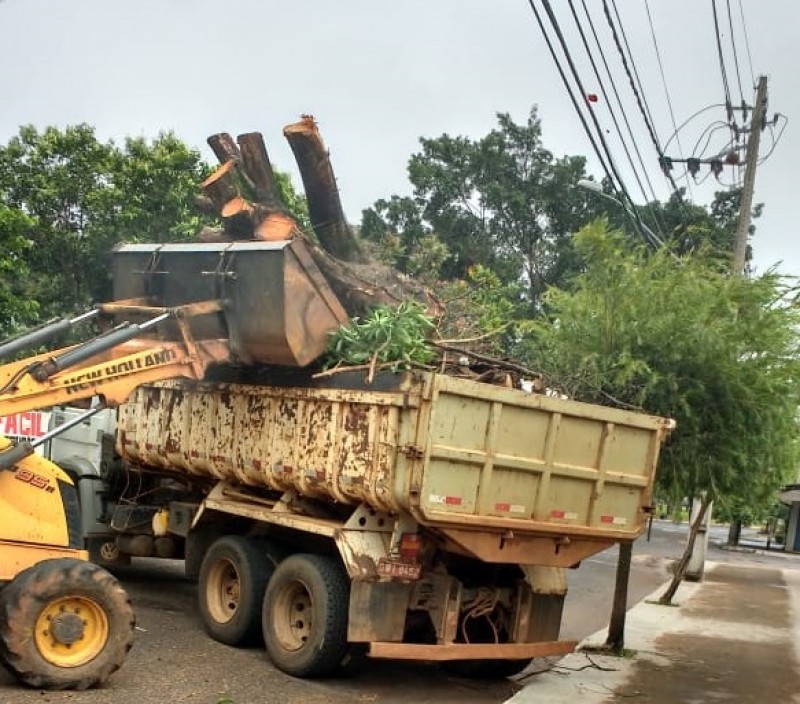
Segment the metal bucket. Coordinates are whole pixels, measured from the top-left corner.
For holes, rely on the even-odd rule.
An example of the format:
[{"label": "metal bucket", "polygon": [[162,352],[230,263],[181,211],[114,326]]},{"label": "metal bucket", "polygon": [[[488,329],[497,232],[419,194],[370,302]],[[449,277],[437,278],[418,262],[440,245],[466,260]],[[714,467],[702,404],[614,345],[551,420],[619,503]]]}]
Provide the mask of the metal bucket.
[{"label": "metal bucket", "polygon": [[[170,307],[211,300],[222,300],[222,312],[191,319],[191,331],[195,339],[228,339],[234,362],[246,364],[276,364],[294,366],[305,366],[319,357],[326,347],[329,333],[347,320],[346,313],[313,260],[304,240],[295,239],[290,241],[174,244],[126,244],[118,246],[112,254],[113,293],[115,301],[144,298],[149,305]],[[168,339],[179,339],[177,325],[163,331]]]}]

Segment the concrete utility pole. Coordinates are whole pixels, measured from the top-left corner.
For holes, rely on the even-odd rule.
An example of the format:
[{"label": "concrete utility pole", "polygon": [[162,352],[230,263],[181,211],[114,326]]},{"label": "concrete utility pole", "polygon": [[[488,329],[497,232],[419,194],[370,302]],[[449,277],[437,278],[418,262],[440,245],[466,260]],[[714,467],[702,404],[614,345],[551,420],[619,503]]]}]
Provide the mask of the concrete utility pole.
[{"label": "concrete utility pole", "polygon": [[760,76],[758,80],[755,105],[750,124],[750,132],[746,152],[745,173],[741,197],[739,219],[734,248],[732,263],[732,272],[739,275],[744,271],[747,244],[750,226],[755,177],[761,133],[764,125],[767,102],[767,80],[766,76]]}]

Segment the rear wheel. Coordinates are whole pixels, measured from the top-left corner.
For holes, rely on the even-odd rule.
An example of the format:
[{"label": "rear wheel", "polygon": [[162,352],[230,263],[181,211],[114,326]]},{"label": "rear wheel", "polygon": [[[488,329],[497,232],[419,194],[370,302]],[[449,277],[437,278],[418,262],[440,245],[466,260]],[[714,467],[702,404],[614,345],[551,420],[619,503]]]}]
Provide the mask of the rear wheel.
[{"label": "rear wheel", "polygon": [[199,606],[206,630],[216,640],[234,647],[259,640],[261,626],[260,615],[265,588],[280,558],[278,550],[268,541],[250,537],[233,535],[220,538],[211,546],[202,562],[198,584]]},{"label": "rear wheel", "polygon": [[101,684],[121,666],[132,644],[135,619],[128,596],[113,576],[97,565],[72,558],[62,558],[43,561],[22,572],[0,592],[0,654],[5,665],[25,684],[44,689],[84,689]]},{"label": "rear wheel", "polygon": [[273,663],[284,672],[299,677],[322,677],[330,674],[340,666],[347,652],[347,635],[349,596],[349,580],[342,566],[336,558],[311,554],[298,554],[288,558],[278,566],[269,583],[264,600],[262,618],[263,632],[267,651]]}]

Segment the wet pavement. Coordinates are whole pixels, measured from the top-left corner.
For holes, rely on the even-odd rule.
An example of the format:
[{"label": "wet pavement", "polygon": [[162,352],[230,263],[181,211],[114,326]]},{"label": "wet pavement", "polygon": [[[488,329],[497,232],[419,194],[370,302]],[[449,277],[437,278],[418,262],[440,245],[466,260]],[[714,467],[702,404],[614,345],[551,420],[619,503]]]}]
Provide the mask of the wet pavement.
[{"label": "wet pavement", "polygon": [[632,652],[626,657],[615,657],[591,651],[591,644],[602,645],[606,632],[600,632],[583,643],[587,651],[571,654],[543,673],[527,677],[526,686],[509,701],[515,704],[568,704],[580,700],[582,704],[621,704],[633,701],[648,704],[704,704],[722,702],[757,704],[765,702],[800,702],[800,669],[797,664],[800,636],[800,573],[794,564],[784,567],[741,562],[707,564],[703,582],[682,584],[671,607],[654,603],[662,589],[627,613],[626,646]]}]

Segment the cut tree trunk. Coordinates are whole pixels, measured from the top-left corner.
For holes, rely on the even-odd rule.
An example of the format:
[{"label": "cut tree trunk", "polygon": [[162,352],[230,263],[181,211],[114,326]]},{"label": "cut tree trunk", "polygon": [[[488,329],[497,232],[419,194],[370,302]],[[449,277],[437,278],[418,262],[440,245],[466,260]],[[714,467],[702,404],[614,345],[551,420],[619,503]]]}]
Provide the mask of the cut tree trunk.
[{"label": "cut tree trunk", "polygon": [[282,130],[292,149],[300,171],[308,204],[312,226],[323,248],[334,257],[349,262],[363,263],[366,259],[357,240],[348,226],[343,211],[335,178],[328,153],[325,147],[313,117],[304,115],[301,121],[287,126]]},{"label": "cut tree trunk", "polygon": [[237,162],[241,160],[241,155],[237,145],[229,133],[218,133],[207,138],[207,142],[221,164],[231,161]]},{"label": "cut tree trunk", "polygon": [[255,198],[272,212],[283,211],[285,207],[282,201],[279,188],[269,159],[262,135],[256,132],[239,135],[237,139],[241,156],[241,164],[253,185]]},{"label": "cut tree trunk", "polygon": [[367,258],[345,220],[328,155],[313,119],[307,116],[299,123],[286,127],[284,131],[296,156],[303,177],[310,214],[320,245],[312,243],[289,213],[282,201],[262,137],[257,132],[238,136],[238,146],[227,132],[208,137],[208,143],[223,164],[202,183],[203,193],[198,204],[206,212],[212,211],[220,217],[224,227],[220,229],[204,227],[197,238],[205,242],[248,240],[282,241],[305,236],[315,261],[349,316],[365,316],[378,305],[395,306],[406,300],[414,300],[423,304],[431,315],[442,314],[442,305],[428,288],[384,264]]},{"label": "cut tree trunk", "polygon": [[236,198],[241,196],[235,173],[235,161],[229,160],[217,169],[206,179],[201,184],[205,197],[209,199],[213,205],[216,212],[220,213],[225,205]]}]

